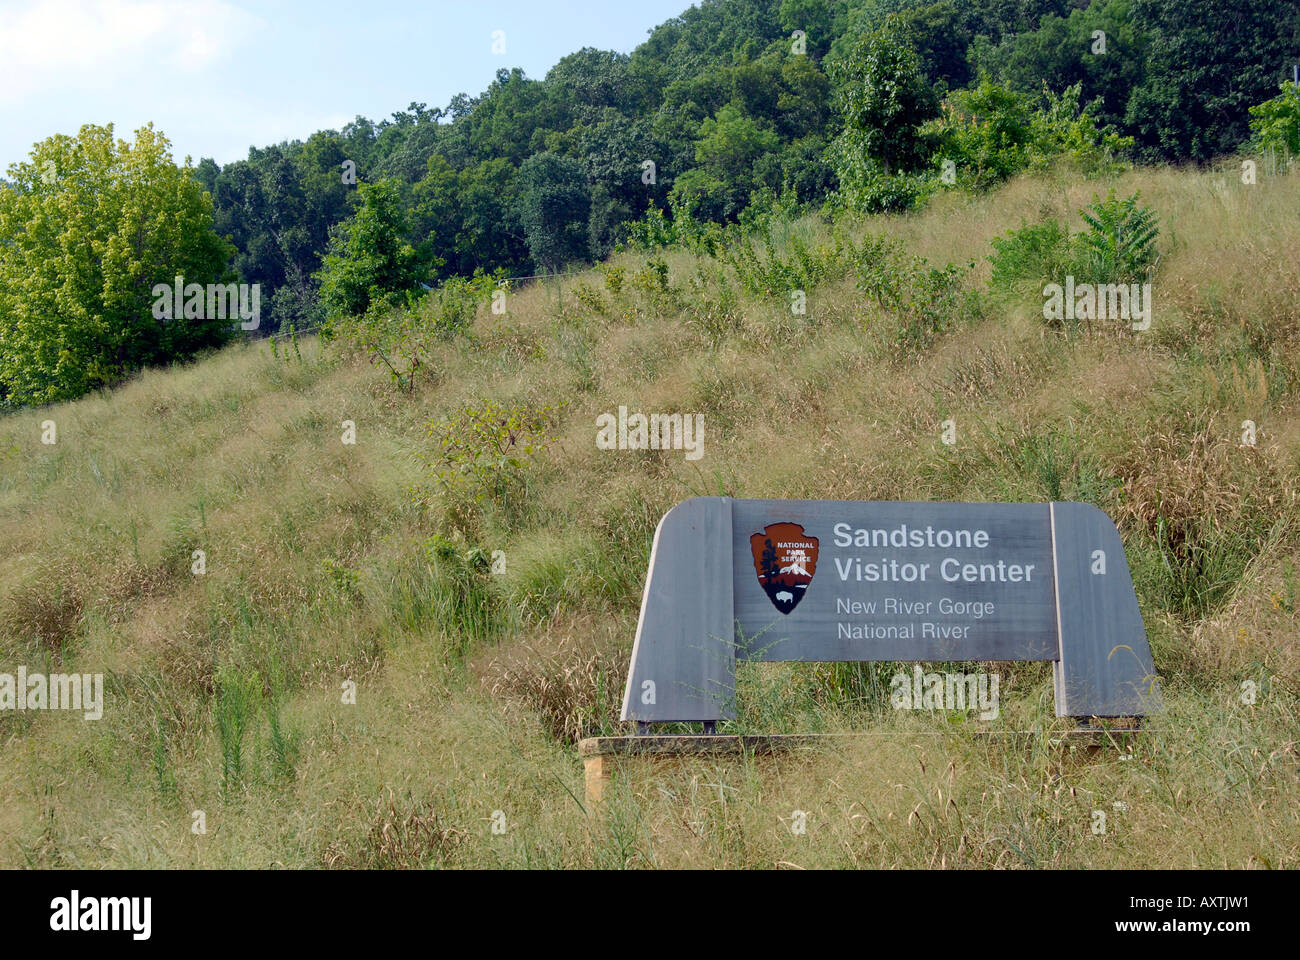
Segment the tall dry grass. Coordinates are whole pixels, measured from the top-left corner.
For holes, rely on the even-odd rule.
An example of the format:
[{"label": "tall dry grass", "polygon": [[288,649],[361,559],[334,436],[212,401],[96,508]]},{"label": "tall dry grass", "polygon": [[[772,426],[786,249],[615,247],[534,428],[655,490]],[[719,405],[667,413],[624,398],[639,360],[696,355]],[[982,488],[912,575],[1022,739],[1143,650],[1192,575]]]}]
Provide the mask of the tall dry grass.
[{"label": "tall dry grass", "polygon": [[[600,269],[512,292],[505,318],[482,309],[469,334],[445,344],[410,396],[346,350],[305,341],[302,362],[273,357],[267,347],[235,347],[187,366],[146,372],[115,392],[0,419],[0,667],[104,672],[108,694],[104,720],[36,713],[0,714],[0,863],[11,866],[914,867],[1294,866],[1300,856],[1296,637],[1299,270],[1296,173],[1246,187],[1224,170],[1140,169],[1107,181],[1081,181],[1064,171],[1019,179],[986,196],[945,195],[921,214],[839,226],[855,244],[881,232],[933,265],[976,263],[962,282],[971,295],[925,346],[898,346],[898,316],[868,297],[844,263],[809,286],[807,316],[792,315],[786,292],[750,293],[725,263],[686,251],[619,254]],[[745,666],[739,731],[815,730],[860,733],[838,746],[778,760],[634,762],[617,778],[600,817],[586,810],[573,738],[613,729],[653,527],[676,500],[708,495],[884,499],[1089,499],[1120,520],[1169,708],[1131,752],[1072,750],[1055,735],[1050,676],[1042,665],[1004,666],[1001,738],[958,716],[895,715],[876,696],[892,667],[837,673],[815,665]],[[1080,229],[1076,210],[1111,188],[1140,194],[1161,218],[1155,318],[1149,336],[1102,328],[1089,335],[1046,330],[1038,302],[988,290],[990,238],[1051,216]],[[532,409],[568,401],[558,440],[526,465],[509,506],[436,496],[428,510],[411,491],[427,483],[428,422],[487,400]],[[594,418],[617,409],[704,414],[706,456],[598,451]],[[835,228],[814,217],[777,228],[776,253],[830,245]],[[485,575],[474,558],[504,551],[505,573]],[[1239,445],[1241,420],[1259,425],[1258,447]],[[940,424],[954,419],[957,446],[940,443]],[[58,444],[40,444],[44,420],[56,421]],[[343,420],[356,423],[357,444],[342,444]],[[1106,834],[1092,833],[1095,810],[1109,813]],[[790,831],[796,809],[808,815],[805,835]],[[206,573],[191,573],[195,550],[205,551]],[[779,372],[778,392],[754,371]],[[190,830],[200,809],[208,832]]]}]

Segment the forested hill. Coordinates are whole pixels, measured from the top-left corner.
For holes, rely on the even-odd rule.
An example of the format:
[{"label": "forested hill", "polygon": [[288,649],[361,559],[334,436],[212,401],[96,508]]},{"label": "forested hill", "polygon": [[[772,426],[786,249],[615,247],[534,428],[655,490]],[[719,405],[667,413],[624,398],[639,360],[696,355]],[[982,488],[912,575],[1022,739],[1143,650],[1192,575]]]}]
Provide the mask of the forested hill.
[{"label": "forested hill", "polygon": [[[341,129],[250,151],[246,161],[176,165],[166,134],[147,125],[130,141],[95,123],[36,143],[28,159],[10,166],[0,196],[0,408],[66,400],[119,383],[144,367],[184,360],[242,334],[311,329],[358,315],[382,324],[433,296],[445,323],[457,328],[505,277],[550,274],[605,258],[622,243],[644,249],[682,241],[709,250],[771,218],[815,211],[836,218],[919,209],[943,191],[982,192],[1023,172],[1063,164],[1083,179],[1112,175],[1135,163],[1203,162],[1239,151],[1276,169],[1300,155],[1300,85],[1290,79],[1300,52],[1300,4],[1225,5],[1214,0],[890,0],[707,0],[660,26],[631,54],[584,48],[562,59],[541,80],[504,68],[478,97],[458,93],[444,108],[416,102],[377,123],[360,117]],[[237,293],[238,325],[226,306]]]},{"label": "forested hill", "polygon": [[[827,151],[849,124],[840,87],[871,80],[852,60],[872,31],[887,30],[896,44],[915,47],[927,90],[888,119],[893,126],[939,116],[938,102],[985,74],[995,85],[981,105],[1007,109],[1003,93],[1041,100],[1079,83],[1078,105],[1091,104],[1097,126],[1134,140],[1127,150],[1138,160],[1199,161],[1236,149],[1249,136],[1247,108],[1274,96],[1300,46],[1300,15],[1292,3],[1229,5],[1210,0],[913,0],[707,0],[659,26],[631,55],[585,48],[562,59],[542,80],[505,68],[479,96],[458,95],[444,108],[415,103],[378,123],[359,117],[340,131],[318,131],[304,141],[250,149],[249,158],[220,167],[205,158],[196,173],[214,199],[217,232],[234,242],[233,268],[245,283],[260,283],[269,299],[269,330],[283,324],[309,325],[321,319],[317,273],[334,231],[362,204],[362,187],[390,180],[374,203],[410,243],[402,281],[415,286],[477,271],[531,274],[605,256],[649,206],[691,205],[699,220],[733,221],[759,190],[818,205],[849,180],[868,210],[909,205],[919,193],[913,183],[882,190],[860,164],[873,161],[869,129],[854,158]],[[954,150],[936,135],[905,157],[906,173],[935,174]],[[995,134],[1008,142],[1024,124],[1014,117]],[[1096,31],[1105,32],[1105,53],[1097,53]]]}]

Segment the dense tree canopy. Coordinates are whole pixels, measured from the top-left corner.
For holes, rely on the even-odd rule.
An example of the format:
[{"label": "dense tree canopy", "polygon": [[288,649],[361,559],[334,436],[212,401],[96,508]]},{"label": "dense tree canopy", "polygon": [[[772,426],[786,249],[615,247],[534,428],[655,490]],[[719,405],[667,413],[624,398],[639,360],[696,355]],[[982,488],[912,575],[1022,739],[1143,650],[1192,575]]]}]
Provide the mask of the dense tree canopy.
[{"label": "dense tree canopy", "polygon": [[1147,35],[1149,45],[1145,68],[1129,102],[1126,119],[1146,160],[1204,161],[1236,148],[1248,135],[1248,108],[1270,97],[1296,55],[1300,34],[1300,4],[1271,2],[1238,4],[1209,3],[1204,0],[1133,0],[1133,16]]},{"label": "dense tree canopy", "polygon": [[[1280,86],[1300,46],[1300,4],[1223,4],[1216,0],[703,0],[654,29],[630,55],[584,47],[563,58],[541,80],[504,68],[479,95],[457,94],[442,108],[415,101],[380,122],[362,118],[298,141],[251,148],[243,161],[176,169],[159,134],[143,130],[134,146],[118,144],[100,127],[49,140],[10,172],[11,187],[0,189],[0,349],[0,388],[7,398],[50,399],[89,389],[145,362],[184,354],[221,339],[224,330],[198,321],[159,326],[140,305],[156,275],[217,279],[224,271],[263,290],[267,329],[318,324],[326,311],[364,310],[373,298],[476,273],[536,274],[608,255],[650,205],[702,221],[735,221],[755,202],[835,203],[866,211],[909,207],[933,188],[944,164],[957,165],[945,181],[979,189],[1061,150],[1095,170],[1125,150],[1145,161],[1205,161],[1250,143],[1286,149],[1292,100]],[[129,196],[120,188],[124,170],[135,170],[149,189]],[[111,213],[100,202],[110,195],[121,201]],[[47,162],[61,173],[43,180]]]},{"label": "dense tree canopy", "polygon": [[[218,227],[240,250],[232,264],[242,277],[259,279],[275,290],[271,321],[304,323],[312,316],[313,281],[331,228],[356,212],[358,184],[393,177],[410,244],[438,279],[500,268],[515,274],[562,268],[566,260],[602,258],[626,235],[626,222],[673,199],[702,219],[735,220],[757,192],[788,193],[801,203],[821,203],[835,191],[876,196],[867,209],[909,204],[921,188],[914,180],[945,155],[930,133],[942,99],[947,105],[947,147],[979,166],[962,182],[982,184],[1023,166],[1053,122],[1045,115],[1067,90],[1090,119],[1070,135],[1113,145],[1132,135],[1143,159],[1202,160],[1237,147],[1249,137],[1247,108],[1271,97],[1300,36],[1300,12],[1288,4],[1229,5],[1197,0],[704,0],[657,27],[631,55],[585,48],[564,57],[539,81],[507,68],[477,97],[459,93],[443,109],[416,102],[378,123],[360,117],[340,131],[259,150],[220,170],[206,160],[197,171],[216,202]],[[979,104],[995,109],[995,129],[960,128]],[[356,184],[345,184],[337,174],[345,161],[355,166]],[[534,175],[543,168],[560,180],[544,183]],[[1096,31],[1105,34],[1104,53],[1096,52]]]}]

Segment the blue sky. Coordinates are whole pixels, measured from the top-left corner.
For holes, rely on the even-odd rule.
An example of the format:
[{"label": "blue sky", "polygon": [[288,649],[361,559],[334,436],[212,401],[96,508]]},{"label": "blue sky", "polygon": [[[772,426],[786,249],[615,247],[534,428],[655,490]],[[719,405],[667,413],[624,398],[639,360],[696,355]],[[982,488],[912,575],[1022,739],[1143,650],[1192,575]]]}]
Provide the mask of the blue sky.
[{"label": "blue sky", "polygon": [[[175,158],[212,156],[221,164],[246,156],[248,147],[305,138],[318,129],[340,127],[359,114],[379,120],[415,101],[443,107],[456,92],[481,93],[501,67],[519,67],[538,79],[561,57],[586,46],[630,52],[652,27],[692,6],[691,0],[424,0],[0,0],[0,171],[27,155],[34,143],[56,133],[74,134],[83,123],[113,123],[120,137],[151,120],[171,139]],[[505,32],[505,55],[492,53],[493,31]]]}]

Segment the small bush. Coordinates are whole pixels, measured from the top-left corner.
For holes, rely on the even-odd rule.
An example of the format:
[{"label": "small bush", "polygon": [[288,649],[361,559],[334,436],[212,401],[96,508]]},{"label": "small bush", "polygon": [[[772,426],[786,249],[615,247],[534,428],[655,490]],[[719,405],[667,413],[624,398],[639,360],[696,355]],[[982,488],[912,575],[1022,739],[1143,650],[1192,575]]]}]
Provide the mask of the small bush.
[{"label": "small bush", "polygon": [[1074,265],[1074,250],[1068,230],[1054,219],[1038,224],[1025,225],[991,241],[996,253],[989,258],[992,266],[991,284],[994,288],[1009,291],[1019,290],[1025,287],[1033,287],[1035,292],[1045,281],[1058,278],[1071,272]]},{"label": "small bush", "polygon": [[833,199],[846,209],[856,214],[898,213],[919,207],[937,189],[936,185],[927,175],[920,173],[886,174],[881,170],[871,170],[861,175],[850,187],[843,188]]},{"label": "small bush", "polygon": [[467,331],[475,318],[483,292],[480,284],[462,277],[451,277],[444,282],[436,293],[436,310],[434,322],[434,333],[440,340],[450,340]]},{"label": "small bush", "polygon": [[[435,458],[427,459],[433,477],[444,490],[455,492],[467,489],[474,500],[502,503],[509,497],[522,473],[527,459],[536,455],[557,439],[554,434],[564,403],[531,410],[519,406],[507,408],[489,399],[480,406],[465,405],[453,416],[429,422],[427,435],[436,441],[438,449]],[[427,505],[432,498],[427,489],[416,492],[416,499]]]},{"label": "small bush", "polygon": [[1090,276],[1095,279],[1116,282],[1139,278],[1155,259],[1155,241],[1159,233],[1154,212],[1138,205],[1139,194],[1118,200],[1112,190],[1104,201],[1095,200],[1080,213],[1090,230],[1082,234],[1082,243],[1090,258]]},{"label": "small bush", "polygon": [[920,349],[926,347],[941,333],[953,325],[959,316],[977,309],[975,301],[959,296],[963,275],[961,269],[951,263],[941,268],[930,268],[924,258],[906,256],[897,242],[879,237],[869,239],[853,254],[859,277],[858,288],[867,292],[880,307],[896,318],[895,345],[902,349]]},{"label": "small bush", "polygon": [[617,298],[621,294],[626,277],[626,271],[624,267],[604,263],[596,268],[602,273],[606,287],[613,296]]},{"label": "small bush", "polygon": [[782,242],[776,238],[773,223],[769,221],[747,235],[738,234],[718,253],[721,262],[732,267],[741,285],[752,294],[785,298],[793,289],[808,290],[829,279],[845,276],[851,268],[852,243],[837,231],[831,244],[812,246],[799,234],[791,234]]},{"label": "small bush", "polygon": [[[1064,283],[1066,277],[1073,276],[1076,283],[1121,283],[1139,280],[1150,273],[1156,262],[1155,241],[1159,233],[1154,212],[1138,204],[1138,194],[1119,200],[1112,191],[1104,201],[1096,199],[1080,213],[1088,229],[1073,235],[1055,219],[1021,227],[991,241],[995,252],[989,259],[992,267],[990,286],[996,290],[1026,296],[1039,296],[1045,283]],[[1057,325],[1063,321],[1053,320],[1050,324]]]}]

